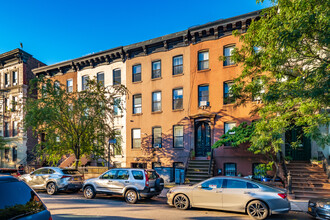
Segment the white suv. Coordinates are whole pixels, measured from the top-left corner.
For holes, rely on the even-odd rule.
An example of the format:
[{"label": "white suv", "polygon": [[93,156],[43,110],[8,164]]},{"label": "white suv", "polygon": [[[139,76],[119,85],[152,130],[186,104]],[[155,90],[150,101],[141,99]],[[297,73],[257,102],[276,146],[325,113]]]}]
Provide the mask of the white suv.
[{"label": "white suv", "polygon": [[145,198],[150,198],[156,196],[160,194],[164,187],[164,180],[160,178],[156,171],[152,170],[137,169],[131,168],[116,168],[107,171],[101,175],[97,178],[89,179],[84,182],[83,189],[84,194],[85,198],[91,199],[95,197],[96,194],[120,195],[124,196],[126,202],[131,203],[136,203],[138,199]]}]

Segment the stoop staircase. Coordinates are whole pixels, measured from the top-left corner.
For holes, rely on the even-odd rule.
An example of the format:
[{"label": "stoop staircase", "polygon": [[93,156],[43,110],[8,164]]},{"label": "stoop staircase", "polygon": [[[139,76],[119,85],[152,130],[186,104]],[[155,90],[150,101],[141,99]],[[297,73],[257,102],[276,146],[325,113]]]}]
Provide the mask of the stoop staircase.
[{"label": "stoop staircase", "polygon": [[313,165],[308,162],[298,162],[294,161],[287,165],[287,169],[290,173],[292,178],[292,190],[294,194],[296,199],[324,198],[325,197],[330,198],[330,182],[327,175],[322,168],[316,165]]},{"label": "stoop staircase", "polygon": [[[209,178],[213,176],[213,174],[214,160],[189,160],[186,175],[186,183],[193,184],[200,182]],[[210,173],[209,171],[210,168]]]}]

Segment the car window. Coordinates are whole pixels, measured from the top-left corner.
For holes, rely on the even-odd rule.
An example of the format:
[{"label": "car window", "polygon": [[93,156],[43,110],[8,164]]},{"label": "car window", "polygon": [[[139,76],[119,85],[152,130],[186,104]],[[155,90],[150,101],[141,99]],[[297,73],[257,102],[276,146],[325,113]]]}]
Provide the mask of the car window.
[{"label": "car window", "polygon": [[143,180],[144,179],[143,174],[143,172],[141,171],[134,171],[133,169],[132,174],[134,178],[134,179],[139,180]]},{"label": "car window", "polygon": [[16,182],[0,182],[0,193],[1,197],[7,199],[0,199],[0,219],[12,219],[34,214],[45,210],[45,208],[38,196],[23,182],[18,181]]},{"label": "car window", "polygon": [[76,175],[81,175],[81,174],[78,170],[68,169],[64,169],[62,170],[63,174]]},{"label": "car window", "polygon": [[102,176],[102,179],[115,179],[115,177],[117,170],[111,170],[107,172]]},{"label": "car window", "polygon": [[56,172],[52,169],[49,169],[48,172],[50,174],[52,174]]},{"label": "car window", "polygon": [[119,179],[126,180],[129,178],[129,174],[127,170],[119,170],[117,174],[117,178],[115,179]]},{"label": "car window", "polygon": [[215,188],[221,188],[222,186],[222,181],[223,183],[222,179],[214,179],[207,181],[203,183],[202,184],[202,189],[211,190]]},{"label": "car window", "polygon": [[147,171],[148,179],[150,180],[154,180],[158,178],[158,176],[156,172],[157,171]]},{"label": "car window", "polygon": [[231,188],[233,189],[237,188],[235,189],[247,188],[247,183],[243,181],[230,179],[227,179],[226,189],[227,188]]},{"label": "car window", "polygon": [[46,169],[39,169],[33,172],[34,176],[36,174],[43,174],[45,170]]},{"label": "car window", "polygon": [[260,188],[255,184],[247,182],[247,188],[251,189],[258,188]]}]

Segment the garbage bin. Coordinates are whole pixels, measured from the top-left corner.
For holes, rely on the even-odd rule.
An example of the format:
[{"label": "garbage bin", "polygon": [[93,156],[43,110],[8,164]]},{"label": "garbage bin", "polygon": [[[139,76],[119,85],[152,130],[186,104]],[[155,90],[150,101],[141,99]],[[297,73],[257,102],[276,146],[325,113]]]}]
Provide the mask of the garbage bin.
[{"label": "garbage bin", "polygon": [[184,169],[175,169],[175,183],[178,184],[183,184],[184,182]]}]

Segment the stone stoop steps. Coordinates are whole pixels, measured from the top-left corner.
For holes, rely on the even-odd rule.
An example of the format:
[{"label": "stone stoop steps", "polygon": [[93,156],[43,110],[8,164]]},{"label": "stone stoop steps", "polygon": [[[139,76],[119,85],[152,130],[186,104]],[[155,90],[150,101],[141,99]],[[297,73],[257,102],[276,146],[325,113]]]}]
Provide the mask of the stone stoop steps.
[{"label": "stone stoop steps", "polygon": [[[194,184],[205,180],[213,176],[214,161],[208,160],[189,160],[186,175],[186,183],[190,184]],[[212,163],[211,168],[211,174],[209,174],[209,170],[210,162]]]},{"label": "stone stoop steps", "polygon": [[328,177],[322,168],[316,165],[313,165],[308,162],[298,162],[294,161],[287,165],[287,170],[290,171],[292,179],[292,190],[294,194],[296,199],[324,198],[330,198],[330,182]]}]

